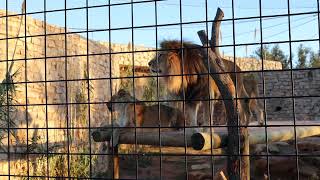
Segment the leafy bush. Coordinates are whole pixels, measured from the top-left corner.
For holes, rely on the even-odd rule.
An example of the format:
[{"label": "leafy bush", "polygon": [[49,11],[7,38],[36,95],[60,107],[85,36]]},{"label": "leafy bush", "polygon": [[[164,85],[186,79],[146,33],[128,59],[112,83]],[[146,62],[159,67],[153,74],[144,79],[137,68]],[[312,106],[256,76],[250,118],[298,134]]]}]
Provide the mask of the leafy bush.
[{"label": "leafy bush", "polygon": [[[148,78],[147,82],[144,86],[143,88],[143,92],[142,99],[146,101],[157,101],[158,99],[158,95],[157,95],[159,92],[159,97],[162,97],[164,93],[164,89],[161,87],[159,87],[159,91],[157,91],[158,89],[157,82],[157,78],[155,77],[151,78]],[[122,79],[120,85],[120,89],[124,89],[129,92],[132,92],[133,88],[133,80],[131,79]],[[125,77],[132,77],[133,75],[132,68],[127,68],[122,72]],[[155,102],[150,102],[152,103],[148,103],[149,105],[157,103]],[[134,89],[137,91],[139,90],[140,92],[140,89]]]},{"label": "leafy bush", "polygon": [[[16,126],[16,125],[12,118],[9,114],[14,114],[16,111],[16,107],[12,106],[15,102],[14,97],[16,90],[16,85],[13,83],[15,78],[17,74],[17,72],[16,72],[12,75],[8,75],[4,78],[0,84],[0,149],[3,149],[2,139],[7,138],[8,134],[8,127],[12,128]],[[14,135],[14,131],[9,130],[12,135]]]}]

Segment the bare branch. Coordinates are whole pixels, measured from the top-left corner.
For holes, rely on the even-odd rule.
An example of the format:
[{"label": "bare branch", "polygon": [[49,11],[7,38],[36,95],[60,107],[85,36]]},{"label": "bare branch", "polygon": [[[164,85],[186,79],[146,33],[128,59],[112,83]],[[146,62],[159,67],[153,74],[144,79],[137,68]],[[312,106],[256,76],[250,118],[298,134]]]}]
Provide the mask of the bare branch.
[{"label": "bare branch", "polygon": [[[236,104],[236,101],[234,101],[234,95],[235,95],[233,82],[231,78],[228,74],[220,73],[225,71],[217,62],[221,62],[219,63],[222,64],[222,59],[218,58],[212,50],[208,49],[209,50],[203,52],[204,56],[203,60],[205,65],[206,65],[209,71],[210,68],[211,76],[217,85],[220,92],[224,101],[226,112],[227,117],[228,135],[228,150],[227,148],[228,156],[228,175],[230,179],[240,179],[240,174],[237,167],[239,166],[239,160],[240,160],[238,151],[240,147],[239,144],[239,139],[240,139],[238,126],[239,126],[237,119],[238,112]],[[206,45],[206,41],[202,41],[209,38],[204,31],[199,31],[198,34],[204,46]],[[209,60],[209,64],[207,63],[207,59]]]},{"label": "bare branch", "polygon": [[[208,48],[207,51],[203,51],[204,56],[203,61],[211,75],[217,85],[224,102],[227,117],[228,133],[228,141],[227,145],[228,159],[228,163],[227,167],[229,179],[250,179],[250,165],[249,156],[244,157],[240,159],[238,150],[240,149],[242,154],[249,155],[249,144],[248,129],[243,127],[239,129],[239,123],[237,118],[239,114],[239,111],[242,111],[241,106],[237,106],[237,102],[234,98],[236,94],[235,87],[230,75],[221,72],[225,72],[224,64],[219,52],[217,45],[219,45],[219,35],[220,21],[223,17],[223,12],[219,7],[213,26],[211,38],[211,48]],[[207,46],[208,42],[208,38],[204,30],[198,32],[199,37],[202,42],[203,46]],[[241,147],[239,142],[239,138],[241,141]],[[246,125],[246,121],[245,123],[241,125]],[[241,169],[241,172],[238,170]]]},{"label": "bare branch", "polygon": [[220,30],[221,20],[223,19],[224,15],[223,11],[219,8],[218,7],[217,12],[214,21],[212,25],[212,29],[211,42],[210,40],[211,44],[210,43],[213,52],[220,58],[222,58],[221,54],[220,53],[219,48],[220,42],[219,44],[220,34]]}]

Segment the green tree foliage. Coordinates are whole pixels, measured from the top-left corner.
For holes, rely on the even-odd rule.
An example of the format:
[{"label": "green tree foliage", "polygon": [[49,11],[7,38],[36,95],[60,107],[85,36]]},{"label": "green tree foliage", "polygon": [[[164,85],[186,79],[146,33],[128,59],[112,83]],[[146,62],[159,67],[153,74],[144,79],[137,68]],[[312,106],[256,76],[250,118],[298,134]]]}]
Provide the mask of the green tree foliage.
[{"label": "green tree foliage", "polygon": [[[148,78],[147,84],[144,86],[143,99],[147,100],[148,101],[157,101],[159,96],[159,98],[164,96],[165,92],[163,88],[159,86],[158,88],[157,83],[157,78],[155,77],[151,78]],[[150,105],[153,104],[158,104],[155,102],[151,102]]]},{"label": "green tree foliage", "polygon": [[310,67],[313,68],[320,68],[320,52],[316,53],[312,51],[310,53]]},{"label": "green tree foliage", "polygon": [[278,44],[276,44],[271,50],[271,55],[273,60],[281,62],[283,66],[284,69],[289,68],[289,61],[288,56],[284,54],[284,53],[280,48]]},{"label": "green tree foliage", "polygon": [[307,59],[309,54],[310,54],[311,50],[309,47],[304,47],[301,43],[298,48],[298,52],[297,53],[298,57],[298,61],[297,68],[304,68],[308,67],[308,63]]},{"label": "green tree foliage", "polygon": [[[151,78],[149,78],[148,77],[147,82],[143,88],[143,94],[142,96],[143,100],[150,101],[157,101],[158,96],[161,97],[163,97],[165,93],[164,89],[161,87],[159,87],[159,91],[156,90],[158,89],[157,82],[157,78],[155,77]],[[133,93],[133,83],[132,79],[126,79],[122,80],[120,85],[120,89],[124,89],[129,92],[132,93]],[[126,77],[130,77],[133,76],[133,68],[127,68],[123,73]],[[150,105],[157,103],[151,102],[150,103],[146,103]],[[140,89],[135,89],[136,91]]]},{"label": "green tree foliage", "polygon": [[258,57],[257,58],[266,60],[269,59],[269,60],[272,59],[272,55],[270,51],[270,47],[267,45],[263,45],[262,50],[261,47],[257,48],[254,52],[254,57]]},{"label": "green tree foliage", "polygon": [[263,45],[262,50],[261,47],[257,48],[254,52],[254,57],[265,60],[269,60],[278,61],[282,63],[284,69],[289,67],[289,60],[287,55],[281,50],[279,45],[277,44],[271,48],[267,45]]}]

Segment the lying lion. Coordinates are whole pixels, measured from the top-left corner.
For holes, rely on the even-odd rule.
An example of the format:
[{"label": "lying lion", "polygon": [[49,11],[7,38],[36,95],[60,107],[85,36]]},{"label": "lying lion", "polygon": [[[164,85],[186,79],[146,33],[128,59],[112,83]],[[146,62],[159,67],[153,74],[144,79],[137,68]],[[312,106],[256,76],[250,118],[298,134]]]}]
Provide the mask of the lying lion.
[{"label": "lying lion", "polygon": [[128,92],[122,89],[120,89],[116,94],[111,97],[111,101],[107,103],[108,108],[110,111],[118,113],[118,119],[117,124],[121,127],[152,127],[156,128],[161,127],[167,128],[170,127],[174,127],[178,128],[183,126],[185,122],[185,118],[182,112],[177,109],[164,105],[160,104],[152,105],[146,105],[145,103],[141,102],[135,98]]}]

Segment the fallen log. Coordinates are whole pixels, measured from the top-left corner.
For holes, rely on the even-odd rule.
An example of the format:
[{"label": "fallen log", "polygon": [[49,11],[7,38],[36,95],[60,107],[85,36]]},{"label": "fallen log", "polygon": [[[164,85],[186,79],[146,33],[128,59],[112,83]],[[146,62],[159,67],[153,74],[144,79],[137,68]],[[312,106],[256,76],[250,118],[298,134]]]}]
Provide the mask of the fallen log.
[{"label": "fallen log", "polygon": [[[225,148],[227,145],[227,127],[217,127],[213,129],[212,137],[207,133],[197,133],[193,134],[189,133],[184,134],[184,131],[173,131],[161,132],[161,138],[159,138],[159,134],[154,132],[146,132],[137,130],[136,137],[134,132],[131,132],[125,129],[120,131],[119,144],[136,144],[135,137],[139,145],[148,145],[159,146],[161,140],[161,146],[166,147],[191,147],[197,150],[207,150],[213,147],[214,149],[219,148]],[[267,139],[269,143],[272,142],[287,141],[294,140],[295,137],[293,125],[291,126],[289,121],[276,121],[267,123],[272,127],[267,127],[267,131],[268,137]],[[314,136],[320,135],[320,121],[296,121],[296,135],[298,139]],[[250,144],[261,144],[266,143],[265,135],[266,135],[264,126],[260,127],[252,127],[251,128],[249,124],[249,138]],[[106,127],[95,130],[92,134],[93,140],[97,142],[110,141],[112,136],[112,132],[110,127]],[[184,141],[184,135],[186,135],[186,144]],[[276,126],[281,124],[287,126]],[[211,145],[211,138],[213,143],[211,147]]]},{"label": "fallen log", "polygon": [[[314,136],[320,135],[320,122],[318,121],[308,122],[313,126],[307,125],[306,121],[302,122],[296,122],[303,126],[295,126],[297,127],[289,126],[282,126],[278,127],[274,126],[270,127],[267,127],[267,132],[268,136],[266,138],[265,127],[249,127],[249,139],[250,145],[257,144],[261,144],[266,143],[266,139],[268,143],[273,142],[277,142],[293,140],[295,139],[295,130],[296,132],[296,137],[299,139]],[[224,148],[227,144],[227,131],[222,129],[218,130],[216,129],[213,136],[210,136],[210,134],[204,133],[197,133],[192,135],[191,139],[192,147],[197,150],[206,150],[211,148],[211,140],[212,138],[214,148]]]},{"label": "fallen log", "polygon": [[[192,147],[191,144],[191,139],[192,133],[187,133],[189,132],[184,133],[183,131],[169,131],[161,132],[161,133],[160,137],[158,131],[149,131],[141,128],[137,129],[136,133],[133,131],[126,128],[120,129],[122,128],[117,128],[118,131],[119,129],[119,138],[117,143],[120,144],[133,144],[150,145],[157,146],[182,147]],[[112,138],[112,134],[115,129],[107,126],[96,130],[92,133],[93,140],[97,142],[99,142],[110,141]],[[185,141],[186,138],[186,143]]]},{"label": "fallen log", "polygon": [[[200,150],[194,150],[193,148],[177,147],[163,147],[147,145],[135,145],[135,148],[128,148],[128,144],[120,144],[118,148],[118,153],[121,154],[131,154],[129,153],[147,154],[145,155],[152,154],[171,155],[182,155],[180,154],[187,155],[221,155],[225,154],[225,150],[220,148],[215,149],[211,149],[199,151]],[[131,143],[129,147],[134,146]]]}]

